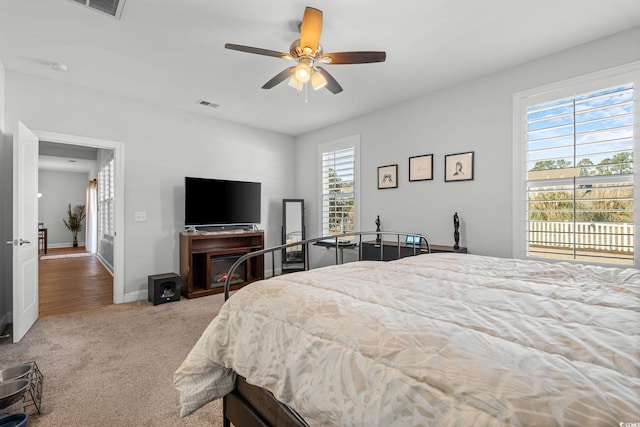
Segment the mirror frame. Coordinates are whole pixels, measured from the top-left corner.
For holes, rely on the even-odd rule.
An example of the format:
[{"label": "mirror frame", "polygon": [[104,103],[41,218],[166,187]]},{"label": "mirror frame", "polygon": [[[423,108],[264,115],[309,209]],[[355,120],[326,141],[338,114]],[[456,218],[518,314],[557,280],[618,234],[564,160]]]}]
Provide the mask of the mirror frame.
[{"label": "mirror frame", "polygon": [[[287,217],[293,215],[291,209],[298,209],[297,204],[299,204],[300,226],[301,230],[292,230],[295,232],[300,231],[300,240],[306,239],[304,215],[304,199],[283,199],[282,212],[283,216],[282,229],[282,244],[287,244],[287,234],[291,233],[292,231],[287,229]],[[297,271],[305,269],[305,265],[306,249],[304,245],[300,245],[300,255],[295,257],[293,260],[288,260],[287,252],[291,252],[292,248],[295,252],[296,247],[284,249],[282,253],[282,268],[283,272],[288,271]],[[298,213],[295,213],[297,219]]]}]

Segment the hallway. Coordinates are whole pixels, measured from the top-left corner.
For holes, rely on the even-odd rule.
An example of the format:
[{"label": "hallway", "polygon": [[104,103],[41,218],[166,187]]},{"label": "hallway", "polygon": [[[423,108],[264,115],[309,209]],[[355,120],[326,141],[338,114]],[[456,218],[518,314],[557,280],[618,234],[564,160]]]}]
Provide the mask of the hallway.
[{"label": "hallway", "polygon": [[58,256],[68,256],[59,258],[43,259],[42,252],[39,262],[39,316],[43,317],[85,310],[106,305],[113,304],[113,277],[97,258],[86,253],[84,246],[75,248],[49,248],[45,257]]}]

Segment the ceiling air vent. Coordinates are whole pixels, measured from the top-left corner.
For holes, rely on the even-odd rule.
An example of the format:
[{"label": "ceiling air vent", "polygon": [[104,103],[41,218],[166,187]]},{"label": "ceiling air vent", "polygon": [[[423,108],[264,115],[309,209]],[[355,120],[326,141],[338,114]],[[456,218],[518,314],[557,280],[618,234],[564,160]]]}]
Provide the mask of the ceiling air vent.
[{"label": "ceiling air vent", "polygon": [[107,14],[120,19],[122,12],[124,6],[125,0],[70,0],[74,2],[82,4],[90,8]]},{"label": "ceiling air vent", "polygon": [[212,108],[218,108],[219,106],[219,104],[217,104],[201,99],[196,102],[200,105],[206,106]]}]

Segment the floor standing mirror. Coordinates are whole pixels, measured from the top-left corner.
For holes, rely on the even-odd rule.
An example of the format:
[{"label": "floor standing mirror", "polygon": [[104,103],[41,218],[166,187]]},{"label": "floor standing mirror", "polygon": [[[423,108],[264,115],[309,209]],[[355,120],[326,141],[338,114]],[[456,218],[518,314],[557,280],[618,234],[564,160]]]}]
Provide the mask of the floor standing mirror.
[{"label": "floor standing mirror", "polygon": [[[304,212],[304,199],[283,199],[283,211],[282,244],[294,243],[305,239]],[[294,271],[305,270],[305,247],[302,245],[289,247],[283,250],[282,259],[282,269],[283,273]]]}]

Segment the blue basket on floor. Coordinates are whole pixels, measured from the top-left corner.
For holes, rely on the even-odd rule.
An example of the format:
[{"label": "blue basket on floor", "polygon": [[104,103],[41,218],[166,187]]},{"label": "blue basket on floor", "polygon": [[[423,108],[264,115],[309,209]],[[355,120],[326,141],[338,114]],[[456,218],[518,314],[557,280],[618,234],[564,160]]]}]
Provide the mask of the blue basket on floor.
[{"label": "blue basket on floor", "polygon": [[24,413],[16,413],[0,418],[0,427],[26,427],[28,419],[28,414]]}]

